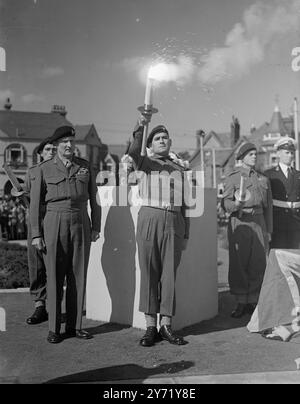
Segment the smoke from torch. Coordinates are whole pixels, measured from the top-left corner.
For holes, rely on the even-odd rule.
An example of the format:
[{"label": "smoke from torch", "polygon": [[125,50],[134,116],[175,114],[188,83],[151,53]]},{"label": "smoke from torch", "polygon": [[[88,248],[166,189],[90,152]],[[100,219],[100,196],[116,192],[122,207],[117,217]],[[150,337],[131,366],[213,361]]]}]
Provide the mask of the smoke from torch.
[{"label": "smoke from torch", "polygon": [[[199,58],[199,49],[194,51],[177,50],[179,56],[172,56],[173,63],[159,63],[161,60],[165,61],[170,59],[170,55],[162,54],[159,58],[154,70],[155,78],[158,84],[165,82],[173,82],[180,86],[187,84],[196,78],[201,85],[213,85],[225,79],[232,78],[239,78],[246,74],[256,65],[263,61],[270,45],[277,42],[286,35],[297,33],[300,27],[300,0],[274,0],[269,3],[258,2],[247,8],[244,13],[240,22],[234,25],[227,35],[223,46],[213,48]],[[128,70],[138,70],[141,78],[144,83],[146,70],[145,66],[149,65],[149,61],[145,58],[124,59],[123,66]]]}]

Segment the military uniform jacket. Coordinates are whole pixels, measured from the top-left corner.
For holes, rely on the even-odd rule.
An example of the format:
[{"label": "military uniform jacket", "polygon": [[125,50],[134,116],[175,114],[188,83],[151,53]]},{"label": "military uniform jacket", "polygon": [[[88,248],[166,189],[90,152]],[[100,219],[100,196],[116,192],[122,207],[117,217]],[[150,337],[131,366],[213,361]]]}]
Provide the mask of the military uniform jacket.
[{"label": "military uniform jacket", "polygon": [[38,237],[42,237],[42,228],[41,223],[42,219],[39,208],[41,204],[45,204],[47,210],[54,209],[58,211],[69,211],[87,208],[87,201],[90,200],[92,229],[99,232],[101,225],[101,208],[96,199],[97,192],[96,181],[88,161],[74,156],[72,161],[72,165],[69,170],[67,169],[59,158],[56,155],[53,159],[45,161],[34,168],[31,173],[30,212],[30,220],[32,228],[32,238]]},{"label": "military uniform jacket", "polygon": [[235,192],[239,190],[241,178],[242,173],[245,177],[245,186],[251,195],[250,199],[244,203],[241,213],[245,212],[258,211],[262,211],[265,220],[267,233],[272,233],[273,229],[272,204],[272,197],[270,184],[268,178],[255,170],[250,170],[240,167],[230,173],[225,183],[224,195],[223,196],[223,206],[226,211],[233,214],[240,210],[235,204]]},{"label": "military uniform jacket", "polygon": [[[273,199],[281,201],[296,202],[300,202],[300,171],[291,168],[291,179],[289,182],[279,165],[268,170],[266,170],[264,174],[268,177],[271,185],[272,195]],[[274,229],[282,229],[287,227],[291,231],[295,230],[300,231],[300,208],[292,209],[273,206],[274,220]]]}]

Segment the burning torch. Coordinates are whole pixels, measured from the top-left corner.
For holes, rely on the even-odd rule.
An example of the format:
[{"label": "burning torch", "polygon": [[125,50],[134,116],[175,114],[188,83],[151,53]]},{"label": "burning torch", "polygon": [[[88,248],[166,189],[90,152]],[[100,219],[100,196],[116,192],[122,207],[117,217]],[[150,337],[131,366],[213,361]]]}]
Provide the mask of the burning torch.
[{"label": "burning torch", "polygon": [[[149,71],[148,72],[146,86],[144,104],[143,106],[138,107],[138,110],[143,114],[150,116],[149,122],[150,121],[152,114],[157,113],[158,109],[154,108],[153,105],[153,90],[155,78],[154,77],[154,72],[153,67],[150,67]],[[146,154],[146,148],[148,133],[148,129],[149,123],[148,123],[144,126],[143,131],[143,137],[141,151],[141,156],[145,156]]]}]

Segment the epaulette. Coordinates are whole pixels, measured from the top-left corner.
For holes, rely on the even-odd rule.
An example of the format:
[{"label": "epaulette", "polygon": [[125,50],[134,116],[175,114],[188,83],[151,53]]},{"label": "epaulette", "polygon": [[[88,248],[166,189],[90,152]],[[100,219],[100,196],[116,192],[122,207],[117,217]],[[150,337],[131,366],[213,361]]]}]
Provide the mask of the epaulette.
[{"label": "epaulette", "polygon": [[47,159],[49,160],[44,160],[36,165],[35,167],[39,167],[48,162],[52,160],[53,159]]},{"label": "epaulette", "polygon": [[236,170],[234,170],[227,175],[230,176],[231,176],[240,172],[237,168]]},{"label": "epaulette", "polygon": [[76,160],[80,162],[82,162],[88,165],[90,165],[90,162],[87,160],[83,158],[76,156],[74,158],[75,162]]}]

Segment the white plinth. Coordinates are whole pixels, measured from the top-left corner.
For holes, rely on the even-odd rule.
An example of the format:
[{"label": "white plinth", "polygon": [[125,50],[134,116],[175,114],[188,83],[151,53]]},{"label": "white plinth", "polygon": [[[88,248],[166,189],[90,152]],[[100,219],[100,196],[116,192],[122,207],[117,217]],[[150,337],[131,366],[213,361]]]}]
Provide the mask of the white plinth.
[{"label": "white plinth", "polygon": [[[92,243],[87,280],[86,315],[90,319],[131,325],[140,328],[145,328],[144,315],[138,311],[139,297],[140,271],[135,236],[138,208],[134,207],[111,206],[102,208],[102,224],[101,237],[96,243]],[[176,314],[173,321],[174,330],[214,317],[218,311],[217,266],[217,231],[216,194],[215,190],[205,189],[204,200],[204,215],[191,219],[190,238],[187,250],[183,252],[182,259],[177,273],[176,290]],[[112,187],[102,187],[98,189],[101,194],[106,192],[111,193]]]}]

